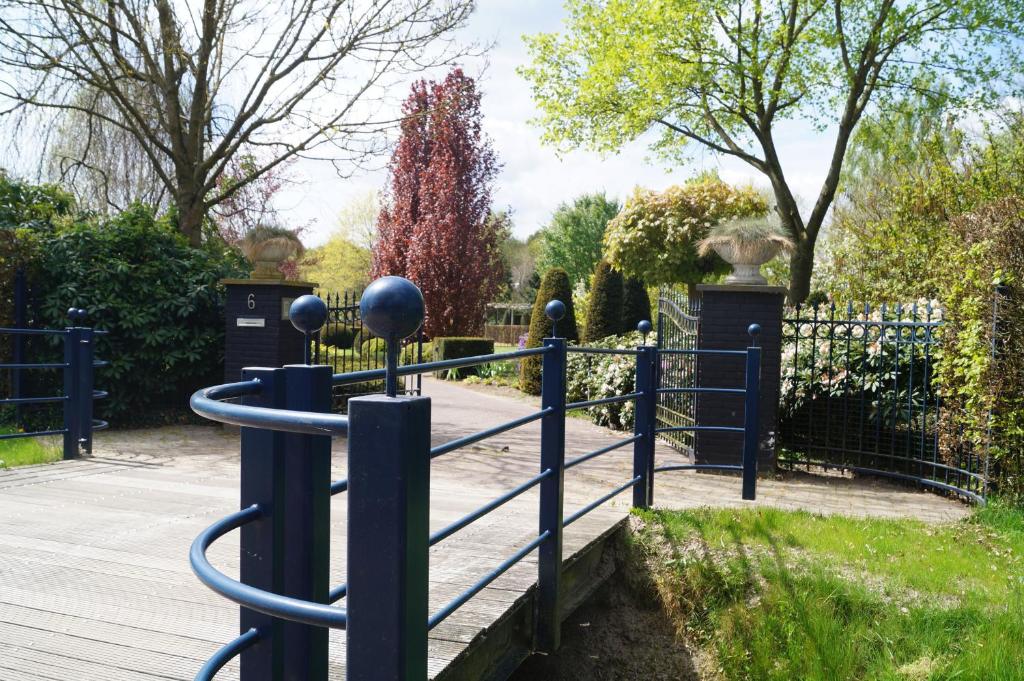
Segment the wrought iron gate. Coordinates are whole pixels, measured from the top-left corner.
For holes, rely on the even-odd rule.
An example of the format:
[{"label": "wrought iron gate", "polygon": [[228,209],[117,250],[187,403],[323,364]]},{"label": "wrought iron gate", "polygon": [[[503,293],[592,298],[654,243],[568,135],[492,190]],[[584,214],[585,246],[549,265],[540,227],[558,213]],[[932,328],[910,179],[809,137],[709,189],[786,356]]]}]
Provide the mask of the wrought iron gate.
[{"label": "wrought iron gate", "polygon": [[[698,343],[698,313],[697,300],[691,300],[684,294],[663,288],[659,293],[657,327],[657,347],[661,350],[696,350]],[[697,392],[660,394],[657,406],[657,427],[691,427],[696,425]],[[662,354],[661,363],[662,382],[667,385],[692,388],[696,387],[697,354]],[[662,435],[673,447],[688,454],[694,451],[695,431],[669,431]]]}]

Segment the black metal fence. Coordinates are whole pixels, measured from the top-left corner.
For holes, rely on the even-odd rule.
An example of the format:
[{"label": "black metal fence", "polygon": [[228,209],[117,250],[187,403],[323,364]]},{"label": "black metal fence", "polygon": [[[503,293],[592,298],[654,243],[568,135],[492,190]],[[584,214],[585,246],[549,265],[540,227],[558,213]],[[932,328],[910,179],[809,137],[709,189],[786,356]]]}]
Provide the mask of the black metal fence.
[{"label": "black metal fence", "polygon": [[[334,292],[320,291],[319,296],[327,303],[328,320],[315,339],[312,356],[315,364],[327,364],[333,366],[335,373],[347,373],[384,368],[386,363],[384,339],[376,337],[363,324],[360,314],[360,291]],[[354,396],[384,392],[383,381],[377,380],[335,387],[335,409],[346,411],[348,399]],[[422,363],[425,359],[423,355],[423,330],[404,340],[400,361],[404,365]],[[406,394],[421,394],[422,376],[400,377],[400,390]]]},{"label": "black metal fence", "polygon": [[971,450],[944,453],[939,445],[939,427],[943,415],[941,400],[934,384],[936,360],[942,341],[941,308],[925,300],[921,304],[873,307],[848,305],[788,309],[783,322],[782,384],[778,428],[780,465],[815,465],[867,472],[911,480],[976,499],[984,497],[987,489],[988,470],[986,458]]},{"label": "black metal fence", "polygon": [[[685,294],[669,289],[659,290],[657,329],[658,349],[696,350],[698,343],[698,299],[690,299]],[[698,395],[694,393],[659,394],[657,409],[657,427],[692,427],[696,425],[696,410]],[[689,388],[696,387],[696,370],[697,354],[663,354],[660,358],[661,379],[664,384]],[[691,453],[694,447],[695,431],[667,431],[661,436],[680,451]]]}]

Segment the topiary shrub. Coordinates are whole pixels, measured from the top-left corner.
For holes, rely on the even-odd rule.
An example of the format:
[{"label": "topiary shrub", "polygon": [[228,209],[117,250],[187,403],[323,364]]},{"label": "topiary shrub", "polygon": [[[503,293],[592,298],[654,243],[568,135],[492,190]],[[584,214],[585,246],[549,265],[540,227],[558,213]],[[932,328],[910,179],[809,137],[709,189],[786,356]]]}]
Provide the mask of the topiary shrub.
[{"label": "topiary shrub", "polygon": [[623,295],[622,329],[624,333],[635,331],[639,323],[644,320],[652,321],[652,315],[651,304],[647,289],[642,280],[632,277],[627,277],[624,282]]},{"label": "topiary shrub", "polygon": [[342,349],[349,349],[353,347],[354,342],[357,332],[355,328],[351,326],[331,323],[326,328],[321,331],[320,340],[322,344]]},{"label": "topiary shrub", "polygon": [[382,362],[386,359],[386,343],[384,339],[380,338],[370,338],[362,343],[360,347],[360,354],[365,361],[369,361],[372,359]]},{"label": "topiary shrub", "polygon": [[[494,354],[494,340],[480,337],[438,337],[433,339],[432,344],[434,361],[471,357],[481,355]],[[437,378],[458,379],[478,374],[478,367],[468,367],[454,370],[442,370],[434,373]]]},{"label": "topiary shrub", "polygon": [[[552,300],[561,300],[566,306],[566,315],[558,324],[558,335],[570,341],[578,341],[579,337],[572,295],[572,291],[567,273],[562,268],[551,268],[543,277],[534,303],[526,346],[528,348],[541,347],[543,339],[551,334],[552,324],[544,312],[545,306]],[[520,363],[520,389],[530,394],[540,394],[541,386],[541,357],[531,356],[522,359]]]},{"label": "topiary shrub", "polygon": [[587,321],[583,341],[588,342],[614,335],[622,332],[623,298],[623,278],[621,273],[613,269],[606,260],[601,260],[595,268],[587,310]]}]

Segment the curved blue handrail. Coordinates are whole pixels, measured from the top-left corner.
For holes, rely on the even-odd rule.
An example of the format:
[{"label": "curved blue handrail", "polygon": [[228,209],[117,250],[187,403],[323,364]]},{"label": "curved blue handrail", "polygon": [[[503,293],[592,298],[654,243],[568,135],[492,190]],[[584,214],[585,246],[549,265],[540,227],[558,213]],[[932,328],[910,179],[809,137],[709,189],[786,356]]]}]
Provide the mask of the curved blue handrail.
[{"label": "curved blue handrail", "polygon": [[240,654],[260,641],[264,636],[257,628],[251,628],[221,648],[204,664],[195,677],[195,681],[211,681],[220,670],[229,662]]},{"label": "curved blue handrail", "polygon": [[346,610],[328,605],[306,601],[261,590],[232,579],[215,569],[206,557],[206,551],[218,539],[228,533],[260,518],[263,513],[259,506],[254,505],[229,515],[211,525],[195,539],[190,549],[190,563],[193,571],[202,583],[215,592],[246,608],[282,619],[314,626],[344,629],[347,623]]},{"label": "curved blue handrail", "polygon": [[220,401],[229,398],[259,394],[262,384],[258,379],[200,389],[191,396],[190,406],[197,414],[214,421],[240,426],[295,433],[337,436],[348,432],[348,418],[340,415],[236,404]]}]

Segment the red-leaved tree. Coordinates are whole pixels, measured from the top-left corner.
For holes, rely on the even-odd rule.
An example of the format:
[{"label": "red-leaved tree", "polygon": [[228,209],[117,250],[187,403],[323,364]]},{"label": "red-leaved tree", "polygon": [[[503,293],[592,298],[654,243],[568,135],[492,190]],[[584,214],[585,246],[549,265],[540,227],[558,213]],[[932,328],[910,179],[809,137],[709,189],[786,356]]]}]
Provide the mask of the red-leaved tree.
[{"label": "red-leaved tree", "polygon": [[481,128],[480,96],[472,79],[456,68],[441,83],[418,81],[404,105],[401,136],[390,165],[390,181],[378,220],[378,236],[373,255],[373,276],[398,275],[408,277],[422,289],[426,306],[425,332],[429,337],[482,334],[486,307],[503,278],[496,222],[489,219],[492,183],[499,167],[495,155]]}]

